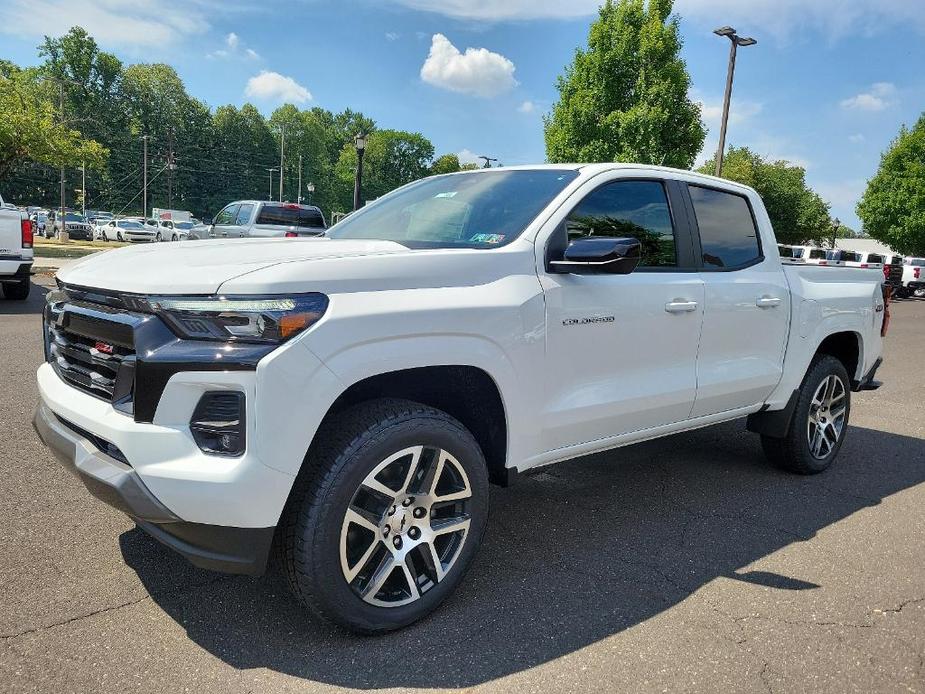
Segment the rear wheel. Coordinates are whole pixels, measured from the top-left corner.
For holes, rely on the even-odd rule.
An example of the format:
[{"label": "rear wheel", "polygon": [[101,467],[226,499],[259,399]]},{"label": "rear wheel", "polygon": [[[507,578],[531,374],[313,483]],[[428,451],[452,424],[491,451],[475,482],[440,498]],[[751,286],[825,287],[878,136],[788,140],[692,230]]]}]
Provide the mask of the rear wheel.
[{"label": "rear wheel", "polygon": [[122,242],[124,242],[124,238],[122,233],[121,232],[117,232],[117,241]]},{"label": "rear wheel", "polygon": [[16,283],[4,283],[3,288],[4,298],[11,300],[24,300],[28,298],[31,287],[31,282],[28,280],[24,280]]},{"label": "rear wheel", "polygon": [[482,452],[470,432],[448,414],[413,402],[389,399],[363,403],[341,414],[320,436],[309,455],[306,472],[287,505],[281,539],[282,566],[294,595],[315,613],[352,630],[367,633],[385,632],[411,624],[436,608],[459,584],[477,549],[486,526],[488,510],[487,468]]},{"label": "rear wheel", "polygon": [[162,240],[162,235],[160,231],[158,231],[155,236],[154,241],[157,242],[161,242]]},{"label": "rear wheel", "polygon": [[829,355],[822,355],[814,361],[803,381],[795,410],[786,436],[782,438],[762,437],[762,446],[769,460],[780,467],[801,474],[814,474],[826,470],[835,459],[846,435],[850,412],[850,382],[846,369],[840,361]]}]

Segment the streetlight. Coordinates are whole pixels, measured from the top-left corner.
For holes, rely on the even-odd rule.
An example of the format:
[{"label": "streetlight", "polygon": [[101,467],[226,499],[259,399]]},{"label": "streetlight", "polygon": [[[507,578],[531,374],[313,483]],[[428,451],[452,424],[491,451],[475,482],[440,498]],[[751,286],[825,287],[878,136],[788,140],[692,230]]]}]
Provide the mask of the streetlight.
[{"label": "streetlight", "polygon": [[715,172],[716,177],[721,176],[728,118],[736,59],[738,46],[751,46],[757,44],[757,40],[750,37],[739,37],[733,27],[725,26],[713,31],[719,36],[729,38],[731,42],[723,111],[719,143],[716,157]]},{"label": "streetlight", "polygon": [[310,206],[312,203],[312,197],[315,190],[315,186],[313,182],[309,182],[306,186],[306,189],[309,195],[308,202]]},{"label": "streetlight", "polygon": [[355,145],[357,153],[357,166],[355,178],[354,197],[354,211],[358,210],[360,206],[363,165],[363,158],[368,138],[366,134],[361,132],[355,136]]},{"label": "streetlight", "polygon": [[268,200],[272,201],[272,184],[273,172],[280,170],[278,166],[265,169],[268,171],[269,185],[269,191]]}]

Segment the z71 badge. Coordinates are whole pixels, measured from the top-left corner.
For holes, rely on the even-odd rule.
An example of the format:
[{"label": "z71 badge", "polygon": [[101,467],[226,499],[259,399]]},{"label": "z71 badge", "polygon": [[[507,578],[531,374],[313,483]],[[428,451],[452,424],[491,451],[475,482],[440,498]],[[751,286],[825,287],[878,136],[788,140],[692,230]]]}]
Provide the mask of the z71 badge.
[{"label": "z71 badge", "polygon": [[574,318],[566,319],[562,321],[564,326],[583,325],[599,323],[611,323],[615,321],[615,316],[604,316],[602,317],[596,317]]}]

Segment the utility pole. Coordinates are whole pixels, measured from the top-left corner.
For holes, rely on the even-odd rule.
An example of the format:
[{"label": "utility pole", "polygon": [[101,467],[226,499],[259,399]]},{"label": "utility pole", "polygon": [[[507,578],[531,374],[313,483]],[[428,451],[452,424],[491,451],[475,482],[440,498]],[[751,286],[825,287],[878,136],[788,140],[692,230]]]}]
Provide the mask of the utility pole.
[{"label": "utility pole", "polygon": [[297,203],[301,203],[302,199],[302,156],[303,155],[299,154],[298,179],[298,185],[297,189],[298,193],[297,198]]},{"label": "utility pole", "polygon": [[268,200],[272,202],[272,187],[273,175],[272,177],[273,172],[277,171],[279,169],[276,167],[267,168],[268,173],[269,187],[269,191]]},{"label": "utility pole", "polygon": [[757,44],[757,40],[749,37],[745,38],[739,37],[733,27],[725,26],[713,31],[719,36],[729,38],[731,42],[724,99],[723,113],[718,147],[715,159],[715,176],[720,177],[722,173],[726,134],[737,52],[739,46],[749,46]]},{"label": "utility pole", "polygon": [[143,141],[143,155],[144,159],[143,166],[143,220],[147,220],[147,168],[148,164],[147,147],[149,137],[147,134],[142,137]]},{"label": "utility pole", "polygon": [[[60,168],[60,230],[62,234],[66,231],[65,218],[65,168],[63,163]],[[63,126],[64,120],[64,91],[63,82],[58,80],[59,92],[59,104],[60,120]]]},{"label": "utility pole", "polygon": [[86,214],[86,200],[87,196],[86,183],[86,169],[85,162],[82,162],[82,213],[85,218]]},{"label": "utility pole", "polygon": [[285,132],[285,127],[281,126],[280,165],[279,170],[280,174],[279,179],[279,202],[282,202],[283,198],[283,186],[284,164],[284,154]]},{"label": "utility pole", "polygon": [[168,209],[173,209],[172,196],[173,173],[176,168],[174,161],[173,142],[173,129],[171,128],[168,134],[168,162],[167,166],[168,172]]}]

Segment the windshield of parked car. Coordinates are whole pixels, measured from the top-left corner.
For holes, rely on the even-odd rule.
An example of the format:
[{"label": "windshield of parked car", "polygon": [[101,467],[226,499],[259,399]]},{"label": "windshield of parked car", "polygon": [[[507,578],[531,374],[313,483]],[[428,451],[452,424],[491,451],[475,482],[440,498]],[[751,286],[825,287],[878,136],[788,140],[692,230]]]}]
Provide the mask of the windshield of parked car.
[{"label": "windshield of parked car", "polygon": [[326,236],[337,239],[372,239],[393,241],[411,248],[491,248],[504,245],[516,239],[552,199],[578,176],[575,170],[536,169],[490,171],[445,175],[422,180],[391,193],[378,202],[351,215],[330,229]]},{"label": "windshield of parked car", "polygon": [[825,259],[827,256],[826,251],[822,249],[810,249],[808,258],[813,259]]},{"label": "windshield of parked car", "polygon": [[86,220],[82,215],[73,213],[65,213],[65,221],[83,222]]},{"label": "windshield of parked car", "polygon": [[191,222],[174,222],[174,228],[178,229],[189,230],[194,226]]},{"label": "windshield of parked car", "polygon": [[907,258],[905,262],[909,265],[914,266],[918,266],[920,267],[925,266],[925,258]]},{"label": "windshield of parked car", "polygon": [[124,220],[117,223],[120,227],[127,229],[144,229],[144,226],[140,222],[128,220]]}]

